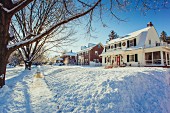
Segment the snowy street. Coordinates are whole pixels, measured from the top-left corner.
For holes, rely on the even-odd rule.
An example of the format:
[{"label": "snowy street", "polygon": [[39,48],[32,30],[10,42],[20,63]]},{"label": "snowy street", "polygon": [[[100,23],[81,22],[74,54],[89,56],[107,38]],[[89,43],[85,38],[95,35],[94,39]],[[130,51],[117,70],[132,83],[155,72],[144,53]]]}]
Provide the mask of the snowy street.
[{"label": "snowy street", "polygon": [[160,113],[170,113],[170,87],[169,83],[170,73],[169,69],[163,68],[128,67],[122,68],[105,69],[102,67],[91,67],[69,66],[44,66],[40,68],[45,77],[43,78],[34,78],[36,71],[35,67],[30,71],[24,71],[24,69],[20,67],[12,68],[7,69],[6,85],[0,90],[0,113],[21,113],[25,112],[30,113],[30,112],[39,113],[57,113],[62,112],[64,113],[69,112],[98,113]]}]

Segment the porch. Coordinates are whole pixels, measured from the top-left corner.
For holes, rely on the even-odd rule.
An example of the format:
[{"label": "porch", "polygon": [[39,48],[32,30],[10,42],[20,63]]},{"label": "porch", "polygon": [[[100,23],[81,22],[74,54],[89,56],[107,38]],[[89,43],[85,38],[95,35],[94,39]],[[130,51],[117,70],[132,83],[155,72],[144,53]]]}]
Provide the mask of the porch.
[{"label": "porch", "polygon": [[146,52],[145,55],[145,66],[170,66],[170,59],[169,61],[170,57],[170,51],[163,50],[165,51],[160,51]]}]

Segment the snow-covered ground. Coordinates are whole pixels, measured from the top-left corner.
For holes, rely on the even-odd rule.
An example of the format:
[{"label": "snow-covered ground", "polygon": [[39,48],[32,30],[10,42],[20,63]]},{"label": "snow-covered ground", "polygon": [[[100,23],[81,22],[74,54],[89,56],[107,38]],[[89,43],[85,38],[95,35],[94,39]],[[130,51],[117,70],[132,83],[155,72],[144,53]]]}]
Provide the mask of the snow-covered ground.
[{"label": "snow-covered ground", "polygon": [[87,113],[139,113],[170,113],[170,69],[160,68],[132,67],[105,69],[102,67],[90,67],[68,66],[41,66],[42,73],[46,76],[43,78],[33,78],[36,72],[36,68],[33,68],[32,71],[24,71],[24,69],[19,67],[13,68],[9,68],[7,71],[7,77],[6,84],[0,91],[0,113],[22,113],[26,112],[45,113],[75,112],[78,113],[82,112]]}]

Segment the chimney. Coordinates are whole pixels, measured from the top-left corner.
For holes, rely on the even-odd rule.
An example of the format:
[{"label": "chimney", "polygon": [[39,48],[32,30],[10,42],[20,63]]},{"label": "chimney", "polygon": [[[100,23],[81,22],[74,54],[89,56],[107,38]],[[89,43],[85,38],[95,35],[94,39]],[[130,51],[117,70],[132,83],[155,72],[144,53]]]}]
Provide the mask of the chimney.
[{"label": "chimney", "polygon": [[153,26],[152,22],[149,22],[147,25],[147,27],[152,27]]},{"label": "chimney", "polygon": [[83,50],[87,48],[86,46],[81,46],[81,50]]}]

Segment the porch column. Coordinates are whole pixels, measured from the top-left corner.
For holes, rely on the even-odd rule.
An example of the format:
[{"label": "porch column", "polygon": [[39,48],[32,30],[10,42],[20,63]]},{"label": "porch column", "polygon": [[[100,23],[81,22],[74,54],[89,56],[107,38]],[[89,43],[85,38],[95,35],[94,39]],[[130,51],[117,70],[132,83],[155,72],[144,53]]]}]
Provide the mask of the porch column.
[{"label": "porch column", "polygon": [[152,53],[152,66],[153,64],[153,51]]},{"label": "porch column", "polygon": [[164,65],[163,56],[163,51],[160,51],[161,57],[161,65]]},{"label": "porch column", "polygon": [[142,59],[141,63],[143,66],[146,65],[145,57],[145,53],[143,49],[141,56],[142,54]]},{"label": "porch column", "polygon": [[166,60],[165,58],[166,62],[166,65],[168,65],[167,58],[167,52],[165,51],[166,58],[165,56]]},{"label": "porch column", "polygon": [[170,51],[169,53],[169,63],[170,61]]},{"label": "porch column", "polygon": [[112,63],[113,57],[111,54],[111,60],[110,58],[111,62],[111,66],[113,62]]}]

